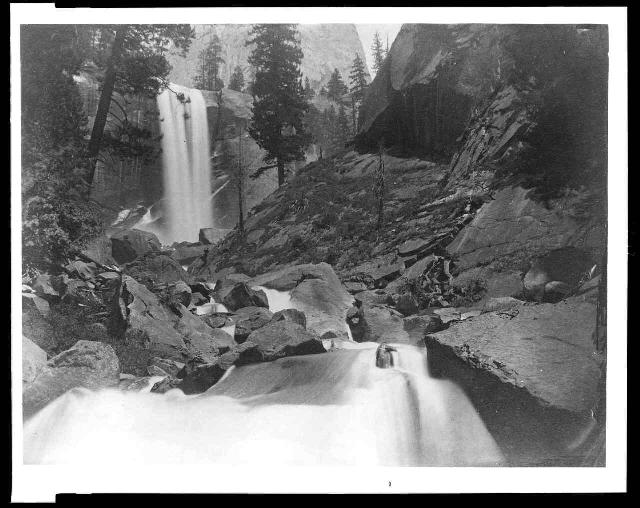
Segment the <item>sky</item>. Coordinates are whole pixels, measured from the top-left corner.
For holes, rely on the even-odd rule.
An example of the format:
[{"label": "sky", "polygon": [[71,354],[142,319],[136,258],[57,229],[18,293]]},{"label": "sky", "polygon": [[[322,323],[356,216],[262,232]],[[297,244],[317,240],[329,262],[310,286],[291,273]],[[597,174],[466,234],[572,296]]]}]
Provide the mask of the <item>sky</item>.
[{"label": "sky", "polygon": [[364,49],[368,66],[373,77],[373,58],[371,48],[375,32],[378,31],[384,45],[386,46],[387,35],[390,47],[402,25],[400,24],[355,24]]}]

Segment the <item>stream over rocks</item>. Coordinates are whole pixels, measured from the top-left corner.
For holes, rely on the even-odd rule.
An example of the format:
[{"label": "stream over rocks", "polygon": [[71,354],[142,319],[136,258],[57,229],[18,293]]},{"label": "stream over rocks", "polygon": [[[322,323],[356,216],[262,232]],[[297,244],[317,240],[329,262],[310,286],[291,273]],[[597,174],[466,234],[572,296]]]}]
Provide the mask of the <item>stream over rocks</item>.
[{"label": "stream over rocks", "polygon": [[424,350],[413,346],[396,345],[394,368],[376,368],[376,343],[350,344],[347,348],[323,354],[283,358],[273,362],[237,367],[205,393],[189,396],[176,389],[163,394],[129,392],[110,389],[94,392],[84,389],[72,389],[26,422],[24,436],[25,464],[116,464],[124,460],[135,463],[195,463],[296,465],[467,466],[492,466],[504,464],[503,456],[475,410],[462,391],[451,382],[429,378]]}]

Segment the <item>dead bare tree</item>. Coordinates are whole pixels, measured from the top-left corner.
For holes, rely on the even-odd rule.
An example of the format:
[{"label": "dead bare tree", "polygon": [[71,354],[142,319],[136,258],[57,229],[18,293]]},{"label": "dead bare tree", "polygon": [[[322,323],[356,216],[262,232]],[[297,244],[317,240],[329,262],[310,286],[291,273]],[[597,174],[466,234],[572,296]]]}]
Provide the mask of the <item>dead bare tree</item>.
[{"label": "dead bare tree", "polygon": [[379,147],[379,163],[375,173],[374,196],[377,201],[377,230],[380,231],[383,223],[384,191],[385,184],[384,179],[384,161],[383,157],[384,153],[383,144],[381,140]]}]

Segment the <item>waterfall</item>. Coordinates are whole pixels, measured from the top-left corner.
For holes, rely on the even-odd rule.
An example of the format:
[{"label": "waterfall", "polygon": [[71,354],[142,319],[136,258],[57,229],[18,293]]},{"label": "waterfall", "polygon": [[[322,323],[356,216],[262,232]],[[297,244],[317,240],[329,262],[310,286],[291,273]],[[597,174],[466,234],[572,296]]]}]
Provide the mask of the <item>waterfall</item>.
[{"label": "waterfall", "polygon": [[158,105],[161,121],[165,204],[165,229],[157,232],[163,244],[170,244],[176,241],[197,241],[200,228],[213,227],[213,206],[211,196],[211,177],[209,136],[205,101],[200,91],[170,84],[170,89],[165,89],[158,97]]},{"label": "waterfall", "polygon": [[73,389],[54,401],[26,422],[24,433],[24,456],[26,464],[118,464],[122,461],[141,464],[197,464],[264,465],[437,466],[479,466],[504,465],[503,456],[464,392],[451,382],[430,378],[426,366],[426,351],[413,346],[394,344],[394,368],[382,369],[375,366],[377,343],[354,343],[347,349],[313,355],[289,357],[272,362],[236,367],[208,391],[198,395],[185,395],[177,388],[162,395],[109,389],[94,392],[84,389]]}]

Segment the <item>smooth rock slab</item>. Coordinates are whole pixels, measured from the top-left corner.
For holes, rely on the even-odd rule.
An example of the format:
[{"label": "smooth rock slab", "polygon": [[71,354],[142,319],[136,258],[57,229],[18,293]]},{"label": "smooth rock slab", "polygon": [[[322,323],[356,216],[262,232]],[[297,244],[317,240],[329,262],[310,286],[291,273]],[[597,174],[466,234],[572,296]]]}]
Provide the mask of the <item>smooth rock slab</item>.
[{"label": "smooth rock slab", "polygon": [[471,369],[480,369],[492,375],[501,382],[524,389],[543,406],[551,406],[587,417],[597,398],[597,387],[600,374],[600,359],[595,353],[592,340],[596,317],[595,304],[570,298],[558,304],[535,304],[521,305],[508,312],[500,311],[486,313],[471,319],[452,324],[448,329],[428,336],[426,340],[427,348],[446,348]]}]

